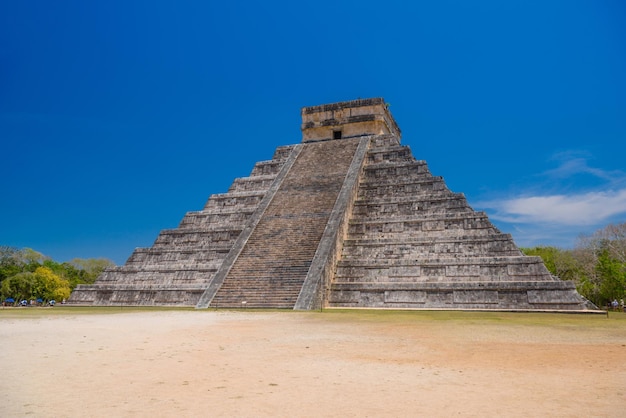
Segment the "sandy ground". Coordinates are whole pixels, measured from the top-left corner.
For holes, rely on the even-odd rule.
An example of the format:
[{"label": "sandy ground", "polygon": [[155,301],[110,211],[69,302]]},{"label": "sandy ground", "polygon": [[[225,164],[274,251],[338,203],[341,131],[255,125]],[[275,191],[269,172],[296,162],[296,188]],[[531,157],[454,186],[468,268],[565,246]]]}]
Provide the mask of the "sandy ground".
[{"label": "sandy ground", "polygon": [[1,311],[0,316],[0,371],[0,416],[107,417],[427,417],[609,417],[626,416],[626,315],[598,316],[580,315],[437,313],[417,312],[385,314],[366,312],[157,311],[21,316]]}]

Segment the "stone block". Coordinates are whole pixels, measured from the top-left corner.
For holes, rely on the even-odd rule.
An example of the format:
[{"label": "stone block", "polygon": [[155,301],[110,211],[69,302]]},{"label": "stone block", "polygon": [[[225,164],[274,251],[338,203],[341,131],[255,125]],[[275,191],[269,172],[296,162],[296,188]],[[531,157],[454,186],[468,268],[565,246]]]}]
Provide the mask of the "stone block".
[{"label": "stone block", "polygon": [[412,291],[399,290],[395,291],[384,291],[384,303],[420,304],[424,304],[426,302],[427,296],[426,292],[422,291]]},{"label": "stone block", "polygon": [[478,304],[482,305],[487,304],[492,304],[497,305],[500,301],[498,292],[491,290],[455,290],[453,293],[453,300],[455,304]]}]

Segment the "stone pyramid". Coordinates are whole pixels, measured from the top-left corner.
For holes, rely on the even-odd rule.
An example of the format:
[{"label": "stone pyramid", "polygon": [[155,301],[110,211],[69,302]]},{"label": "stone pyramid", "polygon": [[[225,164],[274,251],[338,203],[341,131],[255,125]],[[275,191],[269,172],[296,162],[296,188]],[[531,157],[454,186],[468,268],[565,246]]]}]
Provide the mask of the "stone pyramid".
[{"label": "stone pyramid", "polygon": [[400,145],[400,131],[382,97],[302,108],[302,143],[277,148],[271,161],[257,162],[249,176],[235,180],[227,193],[211,195],[202,211],[187,212],[177,228],[161,231],[151,248],[137,248],[123,266],[106,269],[93,285],[78,285],[69,300],[72,304],[195,306],[199,308],[283,308],[303,310],[325,308],[464,309],[584,311],[595,308],[577,293],[573,284],[552,276],[538,257],[523,256],[510,235],[499,232],[484,212],[473,211],[463,194],[450,192],[442,178],[431,174],[425,161],[415,160],[409,147]]}]

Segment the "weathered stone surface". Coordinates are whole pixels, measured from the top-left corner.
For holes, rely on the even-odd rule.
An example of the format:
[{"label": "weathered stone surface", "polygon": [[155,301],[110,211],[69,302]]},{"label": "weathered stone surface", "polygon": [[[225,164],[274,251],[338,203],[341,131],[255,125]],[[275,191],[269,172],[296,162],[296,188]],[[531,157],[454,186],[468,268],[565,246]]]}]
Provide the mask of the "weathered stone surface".
[{"label": "weathered stone surface", "polygon": [[400,137],[400,130],[395,122],[382,98],[372,98],[303,108],[301,112],[302,116],[302,122],[303,142],[348,138],[367,135],[379,135],[391,133]]},{"label": "weathered stone surface", "polygon": [[442,177],[432,175],[425,161],[415,159],[409,147],[400,145],[400,131],[382,98],[376,98],[302,108],[302,144],[278,147],[272,160],[257,163],[248,177],[235,179],[227,193],[211,195],[202,211],[187,212],[177,228],[162,231],[151,248],[135,250],[124,266],[106,270],[93,286],[79,286],[72,295],[69,303],[108,305],[173,305],[205,307],[264,307],[306,309],[359,307],[401,309],[480,309],[582,311],[595,308],[577,293],[573,285],[550,275],[540,258],[523,256],[510,235],[501,233],[483,212],[474,211],[463,194],[449,191]]},{"label": "weathered stone surface", "polygon": [[293,308],[300,293],[350,165],[359,143],[360,139],[344,139],[340,141],[306,143],[257,225],[228,272],[222,285],[211,299],[209,306],[222,307],[241,307],[244,302],[249,307]]},{"label": "weathered stone surface", "polygon": [[228,192],[210,196],[203,210],[187,213],[177,228],[162,230],[151,248],[137,248],[124,266],[107,269],[92,286],[78,285],[68,301],[75,304],[116,305],[153,305],[196,306],[251,217],[255,212],[295,146],[287,146],[276,149],[273,160],[258,162],[254,167],[249,177],[236,179]]}]

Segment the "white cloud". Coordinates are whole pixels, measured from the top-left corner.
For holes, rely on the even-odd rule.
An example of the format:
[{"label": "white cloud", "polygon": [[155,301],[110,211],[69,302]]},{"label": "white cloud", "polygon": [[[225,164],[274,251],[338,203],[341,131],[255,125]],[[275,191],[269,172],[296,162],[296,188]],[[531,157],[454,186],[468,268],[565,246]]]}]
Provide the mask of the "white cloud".
[{"label": "white cloud", "polygon": [[[477,206],[489,210],[491,218],[504,222],[520,224],[544,224],[576,226],[599,225],[617,215],[626,214],[626,175],[619,170],[609,171],[593,167],[588,164],[588,154],[583,151],[573,150],[556,154],[551,158],[559,162],[558,167],[546,171],[541,175],[544,180],[529,186],[529,190],[541,185],[551,191],[568,189],[571,193],[542,192],[541,190],[523,191],[515,196],[511,196],[500,199],[479,202]],[[560,187],[562,180],[567,180],[584,175],[600,180],[601,185],[596,182],[593,189],[577,189]],[[574,185],[579,184],[577,180]]]},{"label": "white cloud", "polygon": [[[471,205],[477,209],[486,211],[491,221],[505,232],[511,232],[516,242],[521,246],[552,245],[564,247],[572,246],[579,235],[592,233],[611,223],[621,223],[626,221],[626,175],[620,170],[609,171],[593,167],[588,164],[587,158],[577,151],[557,155],[555,159],[559,161],[559,166],[541,173],[539,180],[521,190],[517,187],[518,193],[500,198],[480,201]],[[588,182],[580,175],[597,180]],[[583,183],[588,184],[585,189]]]},{"label": "white cloud", "polygon": [[495,220],[511,223],[548,223],[574,226],[578,225],[582,226],[600,224],[619,214],[626,214],[626,189],[602,192],[590,192],[581,194],[538,196],[533,196],[507,199],[495,201],[481,202],[476,206],[494,210],[490,217]]}]

